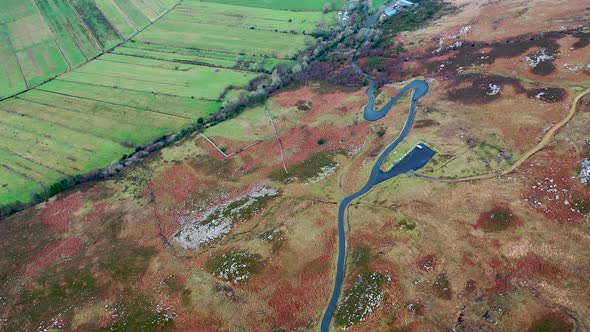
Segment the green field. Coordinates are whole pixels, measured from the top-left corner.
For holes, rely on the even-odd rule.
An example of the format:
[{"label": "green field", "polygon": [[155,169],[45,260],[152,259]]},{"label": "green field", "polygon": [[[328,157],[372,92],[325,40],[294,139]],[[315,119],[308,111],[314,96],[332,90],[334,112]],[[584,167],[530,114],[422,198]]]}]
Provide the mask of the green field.
[{"label": "green field", "polygon": [[134,38],[134,40],[178,47],[185,47],[219,51],[240,54],[262,56],[266,55],[277,58],[291,58],[300,49],[304,48],[304,41],[306,36],[272,32],[264,30],[252,30],[214,25],[174,21],[164,25],[152,25],[141,34]]},{"label": "green field", "polygon": [[270,73],[277,64],[282,63],[293,64],[292,60],[260,56],[252,56],[230,53],[178,47],[154,44],[147,44],[136,42],[131,43],[127,43],[123,46],[116,48],[113,53],[153,59],[165,60],[178,63],[201,64],[231,68],[245,69],[255,71],[263,70]]},{"label": "green field", "polygon": [[[61,77],[62,80],[130,90],[160,93],[185,97],[190,97],[213,100],[218,98],[221,91],[228,85],[245,85],[252,79],[256,77],[255,73],[191,65],[184,65],[177,70],[173,67],[163,67],[167,66],[177,66],[164,61],[147,59],[141,59],[141,63],[137,62],[93,61],[83,66],[78,70],[69,73]],[[127,57],[120,55],[110,55],[104,58],[118,57],[123,58]]]},{"label": "green field", "polygon": [[388,1],[386,0],[372,0],[372,7],[374,8],[378,8],[385,4]]},{"label": "green field", "polygon": [[8,97],[32,87],[83,63],[129,38],[164,14],[179,1],[166,1],[166,6],[159,0],[27,0],[20,1],[7,0],[3,2],[0,17],[0,99]]},{"label": "green field", "polygon": [[342,7],[344,1],[340,0],[323,1],[325,0],[204,0],[209,2],[255,7],[259,7],[283,10],[302,11],[319,11],[323,10],[326,3],[331,3],[333,8],[337,10]]},{"label": "green field", "polygon": [[334,22],[335,17],[334,13],[324,14],[318,11],[306,12],[281,11],[269,9],[227,5],[214,3],[200,2],[192,0],[186,0],[179,4],[175,11],[164,18],[164,21],[181,21],[230,27],[234,27],[250,29],[252,28],[256,29],[285,32],[289,32],[294,31],[298,33],[306,32],[311,32],[319,25],[323,23],[330,24]]},{"label": "green field", "polygon": [[[221,108],[220,94],[231,84],[238,91],[244,91],[250,81],[260,75],[269,75],[277,64],[295,65],[293,57],[306,46],[306,39],[314,39],[308,34],[320,26],[329,26],[335,22],[335,12],[323,13],[323,4],[313,1],[295,2],[261,1],[259,7],[252,7],[250,1],[219,3],[184,0],[168,13],[168,9],[176,5],[175,0],[70,0],[27,0],[23,3],[15,2],[13,16],[0,15],[0,52],[3,74],[0,85],[4,97],[43,82],[32,90],[0,102],[0,204],[18,201],[29,202],[31,192],[50,185],[66,177],[78,175],[108,165],[146,142],[186,127],[200,118],[207,118]],[[232,127],[230,122],[212,128],[212,133]],[[42,83],[56,74],[55,79]],[[255,113],[263,119],[265,113]],[[226,100],[236,95],[229,93]],[[33,4],[41,10],[35,12]]]}]

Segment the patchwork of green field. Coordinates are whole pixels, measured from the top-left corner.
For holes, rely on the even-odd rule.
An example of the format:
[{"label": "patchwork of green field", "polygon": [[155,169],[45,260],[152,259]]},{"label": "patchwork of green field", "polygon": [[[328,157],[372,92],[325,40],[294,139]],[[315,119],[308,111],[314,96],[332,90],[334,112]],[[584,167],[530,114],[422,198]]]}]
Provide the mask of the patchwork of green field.
[{"label": "patchwork of green field", "polygon": [[104,167],[124,154],[132,151],[134,146],[140,145],[156,137],[170,133],[189,124],[199,117],[207,117],[219,108],[220,103],[193,99],[118,90],[55,80],[41,87],[0,103],[0,171],[3,175],[0,185],[0,202],[28,201],[32,191],[56,182],[65,177],[84,173],[96,168]]},{"label": "patchwork of green field", "polygon": [[190,119],[196,119],[209,116],[220,108],[221,103],[205,100],[194,99],[140,91],[134,91],[120,88],[116,89],[89,84],[61,81],[63,80],[54,80],[38,88],[40,90],[54,93],[58,95],[63,95],[75,98],[102,102],[114,105],[127,106],[153,112],[156,112],[173,115]]},{"label": "patchwork of green field", "polygon": [[[108,17],[108,20],[111,25],[117,32],[120,37],[124,39],[127,39],[134,35],[138,30],[136,26],[126,13],[120,9],[114,1],[110,0],[105,1],[95,1],[96,7],[103,13],[105,17]],[[149,21],[139,25],[140,26],[144,26],[150,23]]]},{"label": "patchwork of green field", "polygon": [[[89,62],[77,70],[63,75],[59,80],[91,84],[101,86],[139,91],[160,93],[184,97],[190,97],[214,100],[218,98],[220,94],[227,85],[243,86],[258,75],[254,73],[193,65],[183,65],[182,68],[176,64],[160,60],[144,59],[138,62],[136,58],[119,55],[112,55],[108,54],[96,61]],[[114,57],[120,60],[128,58],[130,62],[120,61],[110,61]]]},{"label": "patchwork of green field", "polygon": [[0,81],[0,97],[9,95],[13,92],[25,90],[27,86],[23,78],[23,74],[16,55],[13,51],[13,49],[5,29],[0,29],[0,59],[3,59],[0,62]]},{"label": "patchwork of green field", "polygon": [[277,64],[284,63],[290,65],[294,64],[294,60],[272,58],[272,57],[251,56],[220,52],[203,50],[190,48],[185,48],[153,44],[147,44],[136,42],[132,42],[116,48],[112,53],[139,57],[143,57],[151,59],[162,60],[180,63],[206,65],[216,67],[233,68],[259,72],[262,71],[270,73]]},{"label": "patchwork of green field", "polygon": [[304,48],[306,36],[272,32],[264,30],[249,30],[221,25],[202,24],[179,21],[169,21],[164,24],[152,25],[133,39],[138,41],[178,47],[186,47],[249,55],[264,55],[281,58],[291,58],[299,50]]},{"label": "patchwork of green field", "polygon": [[16,201],[25,202],[30,200],[30,193],[40,188],[40,185],[24,176],[9,169],[8,170],[3,164],[0,168],[0,202],[14,202]]},{"label": "patchwork of green field", "polygon": [[[215,67],[233,68],[236,64],[235,58],[231,55],[229,58],[219,57],[205,57],[194,54],[176,53],[176,52],[142,49],[127,47],[118,47],[114,53],[115,55],[106,54],[100,60],[119,61],[137,61],[141,63],[142,59],[149,59],[167,61],[173,63],[169,65],[173,65],[175,63],[188,64],[203,65]],[[123,55],[127,57],[117,57],[116,55]]]},{"label": "patchwork of green field", "polygon": [[[258,76],[268,74],[279,64],[294,65],[293,57],[306,46],[306,39],[314,40],[309,34],[319,26],[328,26],[334,23],[335,14],[322,12],[323,6],[315,2],[284,2],[260,1],[260,9],[243,0],[241,5],[184,0],[176,6],[176,0],[25,0],[15,22],[8,20],[0,13],[0,50],[3,62],[1,68],[5,73],[0,85],[13,92],[44,82],[49,77],[65,72],[54,79],[0,103],[0,202],[29,201],[31,192],[57,182],[66,177],[85,173],[93,169],[104,167],[146,142],[186,127],[200,118],[207,118],[222,107],[221,93],[230,85],[236,92],[245,91],[249,82]],[[232,124],[228,123],[211,128],[212,134],[229,129]],[[262,107],[250,113],[260,120],[267,120]],[[36,18],[31,10],[32,3],[39,8]],[[247,140],[255,140],[261,135],[250,134]],[[229,93],[224,100],[234,98],[236,93]],[[249,132],[245,126],[240,132]]]},{"label": "patchwork of green field", "polygon": [[343,0],[332,0],[328,1],[322,0],[204,0],[210,2],[244,6],[259,7],[284,10],[303,11],[323,11],[327,3],[327,9],[333,10],[337,10],[343,6]]},{"label": "patchwork of green field", "polygon": [[311,32],[320,24],[330,24],[334,22],[335,17],[334,13],[325,14],[319,11],[305,12],[297,12],[219,4],[215,3],[199,2],[192,0],[188,0],[180,3],[174,12],[164,18],[162,23],[169,22],[180,21],[204,24],[219,25],[230,27],[265,30],[284,32],[294,32],[298,33]]},{"label": "patchwork of green field", "polygon": [[3,2],[0,18],[0,99],[5,98],[37,85],[95,57],[104,51],[121,43],[132,36],[172,8],[178,1],[165,1],[166,5],[158,0],[103,0],[99,1],[89,0],[7,0]]}]

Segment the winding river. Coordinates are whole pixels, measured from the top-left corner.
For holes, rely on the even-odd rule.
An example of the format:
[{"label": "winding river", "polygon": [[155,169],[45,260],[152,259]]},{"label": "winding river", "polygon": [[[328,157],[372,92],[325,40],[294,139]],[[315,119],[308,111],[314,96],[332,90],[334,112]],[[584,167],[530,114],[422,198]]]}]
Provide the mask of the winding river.
[{"label": "winding river", "polygon": [[352,201],[368,192],[375,186],[382,182],[404,173],[419,169],[428,163],[435,153],[432,149],[425,145],[418,145],[388,171],[384,172],[380,169],[386,158],[408,134],[414,122],[418,100],[429,92],[429,86],[424,80],[415,80],[408,84],[400,91],[385,105],[379,110],[374,110],[374,91],[376,87],[376,81],[370,77],[358,67],[356,56],[351,63],[357,72],[364,76],[370,81],[370,85],[367,89],[368,103],[364,110],[364,119],[371,122],[380,120],[389,112],[391,108],[408,90],[413,89],[413,94],[409,113],[403,128],[398,136],[382,153],[376,161],[367,182],[360,190],[345,198],[340,203],[338,213],[338,257],[334,289],[328,306],[324,314],[321,325],[321,332],[328,332],[332,318],[336,309],[345,273],[346,249],[346,238],[344,222],[344,218],[347,207]]}]

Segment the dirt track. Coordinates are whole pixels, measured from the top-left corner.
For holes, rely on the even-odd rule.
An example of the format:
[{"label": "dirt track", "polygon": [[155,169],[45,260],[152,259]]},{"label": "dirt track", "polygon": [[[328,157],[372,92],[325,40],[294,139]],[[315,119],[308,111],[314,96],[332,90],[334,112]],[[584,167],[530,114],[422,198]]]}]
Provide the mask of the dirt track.
[{"label": "dirt track", "polygon": [[459,178],[436,178],[413,173],[410,176],[435,182],[452,183],[474,181],[503,176],[513,172],[532,156],[547,146],[552,140],[556,132],[568,123],[574,116],[578,109],[578,105],[581,99],[590,93],[590,89],[588,89],[577,95],[572,104],[567,116],[548,131],[546,133],[541,141],[534,147],[528,151],[515,163],[508,169],[498,172]]}]

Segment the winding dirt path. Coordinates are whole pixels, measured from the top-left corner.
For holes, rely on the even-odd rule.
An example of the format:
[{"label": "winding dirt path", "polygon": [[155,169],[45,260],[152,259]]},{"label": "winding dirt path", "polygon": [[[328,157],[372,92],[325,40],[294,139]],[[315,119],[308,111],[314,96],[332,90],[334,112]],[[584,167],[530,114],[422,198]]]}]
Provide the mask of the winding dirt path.
[{"label": "winding dirt path", "polygon": [[414,173],[409,174],[410,176],[435,182],[452,183],[474,181],[503,176],[513,172],[532,156],[544,148],[550,143],[552,142],[556,132],[568,123],[574,116],[578,110],[579,103],[582,98],[590,93],[590,89],[587,89],[576,96],[566,117],[547,131],[541,141],[534,147],[528,151],[515,163],[508,169],[498,172],[459,178],[439,178],[431,177]]},{"label": "winding dirt path", "polygon": [[265,111],[269,119],[270,123],[272,126],[273,131],[279,146],[282,163],[285,173],[288,174],[288,172],[284,156],[284,151],[281,139],[276,128],[273,120],[269,110],[267,102],[265,102],[264,105]]}]

